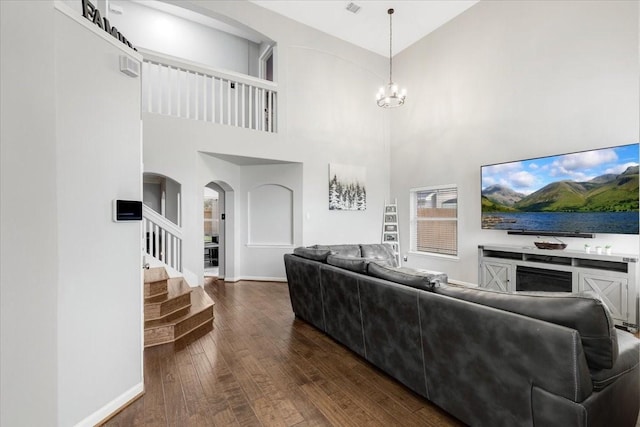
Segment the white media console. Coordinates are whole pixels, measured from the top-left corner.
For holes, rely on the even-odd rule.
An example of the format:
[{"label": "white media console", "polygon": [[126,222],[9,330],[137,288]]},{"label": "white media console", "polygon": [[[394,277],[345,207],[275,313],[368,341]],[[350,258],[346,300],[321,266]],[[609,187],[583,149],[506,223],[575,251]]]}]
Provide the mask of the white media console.
[{"label": "white media console", "polygon": [[505,292],[528,291],[564,291],[569,292],[592,291],[598,294],[610,310],[615,323],[634,330],[638,330],[638,286],[639,280],[638,255],[616,254],[608,255],[566,250],[545,250],[534,247],[498,245],[479,245],[479,286]]}]

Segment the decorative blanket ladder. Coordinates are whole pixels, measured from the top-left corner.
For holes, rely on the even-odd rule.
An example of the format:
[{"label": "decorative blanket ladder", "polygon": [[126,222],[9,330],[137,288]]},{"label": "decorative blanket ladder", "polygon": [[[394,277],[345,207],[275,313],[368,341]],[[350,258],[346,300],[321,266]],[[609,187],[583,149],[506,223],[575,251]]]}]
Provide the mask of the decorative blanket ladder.
[{"label": "decorative blanket ladder", "polygon": [[385,201],[383,218],[382,239],[382,243],[390,245],[393,250],[398,266],[401,266],[400,245],[398,222],[397,199],[395,199],[392,204]]}]

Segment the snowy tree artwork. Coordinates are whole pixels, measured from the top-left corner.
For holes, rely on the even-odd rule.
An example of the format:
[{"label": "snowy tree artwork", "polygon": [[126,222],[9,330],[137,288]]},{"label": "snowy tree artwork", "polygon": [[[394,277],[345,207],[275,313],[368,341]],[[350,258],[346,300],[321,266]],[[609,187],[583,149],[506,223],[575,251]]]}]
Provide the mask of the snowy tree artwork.
[{"label": "snowy tree artwork", "polygon": [[336,164],[329,164],[329,210],[355,210],[362,211],[366,210],[366,192],[365,185],[366,171],[366,167]]}]

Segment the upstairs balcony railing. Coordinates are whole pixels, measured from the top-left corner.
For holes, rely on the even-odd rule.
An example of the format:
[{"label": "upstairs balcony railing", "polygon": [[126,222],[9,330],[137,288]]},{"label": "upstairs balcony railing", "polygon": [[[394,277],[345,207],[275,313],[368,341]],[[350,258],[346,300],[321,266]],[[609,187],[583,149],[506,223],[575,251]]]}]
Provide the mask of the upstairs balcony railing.
[{"label": "upstairs balcony railing", "polygon": [[139,49],[144,58],[142,69],[142,111],[152,113],[197,120],[273,133],[277,131],[277,85],[272,82],[237,73],[216,70],[203,65],[145,50]]}]

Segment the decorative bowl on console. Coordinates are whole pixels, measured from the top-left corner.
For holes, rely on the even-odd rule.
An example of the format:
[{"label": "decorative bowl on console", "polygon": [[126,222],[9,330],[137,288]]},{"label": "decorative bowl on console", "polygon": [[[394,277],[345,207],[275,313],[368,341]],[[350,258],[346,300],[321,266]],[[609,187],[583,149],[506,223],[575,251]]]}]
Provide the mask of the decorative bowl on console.
[{"label": "decorative bowl on console", "polygon": [[535,246],[540,249],[557,250],[562,250],[566,248],[568,244],[564,243],[555,242],[539,241],[541,242],[536,241],[535,243],[534,241]]}]

